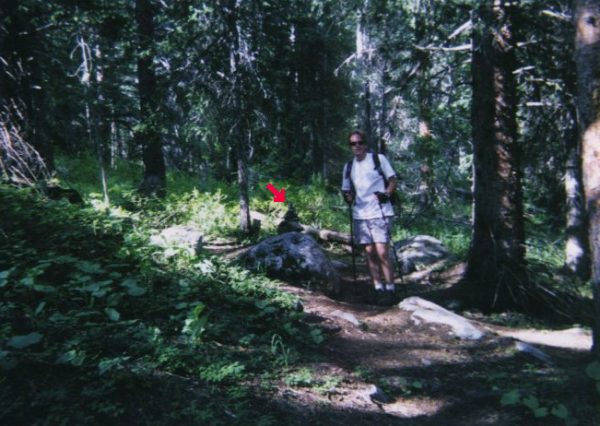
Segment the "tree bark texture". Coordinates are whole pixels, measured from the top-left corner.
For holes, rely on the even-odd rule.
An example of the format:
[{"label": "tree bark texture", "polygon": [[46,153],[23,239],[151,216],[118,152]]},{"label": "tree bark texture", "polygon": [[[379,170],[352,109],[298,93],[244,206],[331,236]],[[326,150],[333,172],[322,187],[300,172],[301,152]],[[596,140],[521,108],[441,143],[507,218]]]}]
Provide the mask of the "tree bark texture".
[{"label": "tree bark texture", "polygon": [[360,74],[363,80],[363,92],[362,107],[359,113],[359,123],[367,138],[368,145],[371,150],[378,150],[378,145],[374,139],[372,120],[372,92],[371,88],[372,80],[372,54],[371,50],[372,48],[369,31],[367,16],[369,5],[369,1],[365,0],[358,19],[356,31],[356,57],[359,62]]},{"label": "tree bark texture", "polygon": [[417,93],[418,103],[418,137],[416,151],[418,152],[421,163],[420,169],[419,200],[420,208],[423,209],[433,204],[435,197],[435,190],[434,179],[435,171],[433,161],[435,150],[435,142],[431,128],[431,99],[429,75],[430,60],[429,59],[429,52],[419,52],[421,66],[419,70],[419,77]]},{"label": "tree bark texture", "polygon": [[230,134],[234,138],[230,142],[235,150],[239,191],[240,225],[240,231],[245,234],[249,234],[251,230],[249,194],[248,163],[248,153],[251,137],[246,120],[248,113],[245,109],[243,82],[244,71],[241,67],[240,40],[242,35],[239,27],[238,16],[238,10],[239,4],[237,0],[230,0],[228,4],[227,17],[228,29],[230,40],[229,57],[230,61],[229,78],[232,85],[232,109],[233,125]]},{"label": "tree bark texture", "polygon": [[[432,129],[432,89],[430,76],[431,62],[431,53],[427,50],[417,50],[415,54],[417,61],[420,65],[417,73],[418,77],[417,86],[418,120],[418,137],[416,150],[421,164],[420,170],[419,199],[420,208],[423,209],[433,204],[436,194],[434,182],[435,178],[434,158],[436,149]],[[427,44],[426,38],[432,31],[430,18],[427,13],[434,7],[430,2],[417,1],[415,37],[418,43]]]},{"label": "tree bark texture", "polygon": [[[566,235],[565,258],[565,268],[583,280],[590,279],[590,264],[587,228],[587,220],[585,208],[585,199],[582,180],[581,159],[581,152],[577,129],[574,124],[566,133],[566,153],[567,157],[565,174],[566,214]],[[573,122],[576,123],[576,115],[573,110]]]},{"label": "tree bark texture", "polygon": [[240,142],[237,157],[237,168],[239,191],[240,221],[240,231],[246,234],[250,233],[251,229],[250,213],[249,194],[248,172],[246,151],[243,142]]},{"label": "tree bark texture", "polygon": [[380,114],[379,119],[378,147],[377,151],[383,155],[387,155],[387,141],[390,140],[393,132],[388,120],[388,96],[386,89],[390,84],[389,66],[388,61],[384,59],[382,65],[382,84],[383,88],[381,98]]},{"label": "tree bark texture", "polygon": [[136,0],[136,19],[138,27],[139,46],[138,59],[138,87],[141,115],[141,125],[135,136],[136,142],[142,145],[144,169],[143,181],[140,187],[141,192],[147,195],[153,195],[164,196],[166,189],[166,176],[165,163],[159,128],[158,109],[158,98],[156,77],[153,64],[154,24],[154,15],[151,0]]},{"label": "tree bark texture", "polygon": [[465,280],[476,302],[485,310],[499,310],[527,305],[527,278],[525,264],[524,230],[519,147],[517,143],[517,125],[516,121],[517,101],[513,71],[516,67],[515,42],[511,20],[518,2],[488,1],[476,10],[476,23],[474,33],[472,67],[473,83],[472,128],[474,159],[473,194],[474,198],[473,217],[473,232]]},{"label": "tree bark texture", "polygon": [[577,97],[577,104],[582,152],[582,166],[586,208],[588,216],[588,224],[589,242],[591,251],[592,283],[594,302],[593,346],[592,351],[597,359],[600,359],[600,72],[600,0],[576,0],[575,4],[574,23],[576,28],[575,51],[578,90]]},{"label": "tree bark texture", "polygon": [[[327,103],[328,88],[325,82],[330,73],[328,64],[329,62],[326,50],[324,46],[322,47],[319,60],[320,64],[320,72],[313,77],[317,80],[318,90],[318,96],[317,101],[319,105],[321,112],[314,120],[311,127],[311,137],[313,144],[312,154],[313,156],[313,174],[327,179],[327,145],[324,137],[328,132],[328,117],[329,113]],[[321,46],[321,39],[319,43]]]}]

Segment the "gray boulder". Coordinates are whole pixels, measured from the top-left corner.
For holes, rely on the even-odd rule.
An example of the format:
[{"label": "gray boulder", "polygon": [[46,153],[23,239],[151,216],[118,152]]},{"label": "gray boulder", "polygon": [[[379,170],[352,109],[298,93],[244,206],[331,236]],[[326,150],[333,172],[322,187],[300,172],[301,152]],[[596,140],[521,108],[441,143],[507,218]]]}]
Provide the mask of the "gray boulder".
[{"label": "gray boulder", "polygon": [[159,234],[150,236],[150,244],[167,249],[168,248],[185,248],[193,250],[197,255],[203,244],[203,237],[200,231],[189,226],[176,225],[162,230]]},{"label": "gray boulder", "polygon": [[356,318],[356,316],[351,313],[346,312],[338,310],[331,312],[331,315],[340,318],[349,322],[358,327],[360,327],[364,324],[361,321]]},{"label": "gray boulder", "polygon": [[449,327],[454,335],[461,339],[478,340],[485,336],[485,332],[463,317],[445,309],[434,303],[418,297],[410,297],[403,300],[398,306],[401,310],[412,312],[411,318],[417,325],[422,322],[443,324]]},{"label": "gray boulder", "polygon": [[339,288],[340,276],[325,252],[312,237],[296,232],[290,232],[265,239],[251,248],[239,258],[241,263],[250,270],[263,271],[269,276],[287,280],[296,280],[321,284],[328,290],[335,290]]},{"label": "gray boulder", "polygon": [[403,274],[408,274],[414,272],[420,268],[445,259],[449,257],[450,253],[447,248],[443,245],[441,241],[433,237],[425,235],[417,235],[394,243],[394,249],[396,253],[399,265]]}]

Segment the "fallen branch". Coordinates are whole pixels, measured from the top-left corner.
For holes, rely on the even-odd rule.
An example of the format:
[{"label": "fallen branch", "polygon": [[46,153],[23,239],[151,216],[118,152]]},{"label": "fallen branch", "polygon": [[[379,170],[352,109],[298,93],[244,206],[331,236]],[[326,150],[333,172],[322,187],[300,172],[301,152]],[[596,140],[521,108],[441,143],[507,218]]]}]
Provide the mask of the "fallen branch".
[{"label": "fallen branch", "polygon": [[296,223],[302,229],[301,233],[302,232],[318,240],[326,241],[330,241],[343,243],[349,245],[351,242],[351,238],[350,234],[329,230],[325,229],[321,229],[313,228],[309,226]]},{"label": "fallen branch", "polygon": [[[287,220],[284,218],[277,224],[277,228],[280,233],[294,231],[304,233],[316,239],[321,241],[336,242],[350,245],[351,241],[351,237],[349,233],[345,233],[331,230],[315,228],[292,220]],[[250,214],[252,220],[255,221],[265,222],[274,219],[267,215],[252,210]]]},{"label": "fallen branch", "polygon": [[35,187],[38,182],[43,181],[48,181],[51,175],[40,154],[36,151],[34,147],[25,141],[21,134],[20,130],[10,119],[9,115],[5,112],[0,112],[0,181],[6,181],[19,186],[24,186]]}]

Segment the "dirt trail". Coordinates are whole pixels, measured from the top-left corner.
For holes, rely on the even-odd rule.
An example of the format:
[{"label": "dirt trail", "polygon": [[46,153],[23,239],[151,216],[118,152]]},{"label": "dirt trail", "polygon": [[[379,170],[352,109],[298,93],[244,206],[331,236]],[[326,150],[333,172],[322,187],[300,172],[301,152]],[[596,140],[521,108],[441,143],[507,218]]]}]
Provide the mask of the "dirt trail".
[{"label": "dirt trail", "polygon": [[[292,370],[288,377],[299,376],[302,380],[282,380],[275,391],[263,396],[269,409],[284,417],[288,425],[442,425],[446,426],[501,425],[564,425],[565,421],[549,415],[536,419],[530,410],[522,406],[502,406],[501,399],[507,392],[518,390],[524,397],[533,396],[550,410],[559,402],[570,409],[569,417],[578,419],[579,425],[600,425],[600,411],[596,407],[598,398],[583,371],[589,359],[590,335],[580,329],[567,332],[514,329],[477,322],[486,332],[486,336],[478,341],[457,339],[447,326],[414,322],[409,313],[395,305],[384,307],[369,303],[370,284],[363,264],[356,284],[352,280],[349,270],[345,271],[341,295],[333,299],[316,290],[288,284],[282,285],[282,289],[298,296],[310,321],[316,323],[326,331],[327,337],[313,360]],[[459,279],[463,271],[460,264],[444,272],[421,271],[403,279],[402,298],[416,295],[426,299],[429,292],[450,287]],[[552,360],[548,363],[516,349],[516,339],[534,344]],[[309,372],[307,377],[302,376],[302,371]]]},{"label": "dirt trail", "polygon": [[[455,337],[447,326],[434,324],[415,324],[408,313],[397,306],[381,307],[359,302],[369,287],[366,275],[362,274],[356,284],[349,281],[344,282],[345,290],[340,300],[334,300],[318,292],[288,285],[283,288],[300,298],[310,319],[328,331],[329,337],[322,346],[318,360],[304,366],[315,374],[314,381],[332,382],[328,389],[317,386],[290,386],[282,383],[271,403],[276,408],[292,412],[298,424],[349,425],[478,425],[565,424],[550,416],[537,420],[532,413],[521,407],[502,407],[500,400],[506,392],[528,386],[542,398],[545,392],[563,402],[570,398],[579,401],[574,405],[581,407],[581,398],[593,404],[586,395],[582,395],[581,383],[585,381],[581,366],[587,362],[591,337],[583,331],[567,333],[571,341],[563,339],[565,332],[512,329],[477,323],[486,330],[486,336],[478,341],[461,340]],[[536,346],[552,359],[552,364],[547,364],[529,354],[516,351],[515,338],[549,346]],[[436,278],[438,287],[452,285],[462,271],[458,268]],[[418,281],[407,281],[403,294],[409,296],[423,291],[422,272]],[[600,418],[586,414],[586,408],[581,408],[584,417],[578,417],[580,424],[597,424]],[[432,290],[429,283],[425,291]]]}]

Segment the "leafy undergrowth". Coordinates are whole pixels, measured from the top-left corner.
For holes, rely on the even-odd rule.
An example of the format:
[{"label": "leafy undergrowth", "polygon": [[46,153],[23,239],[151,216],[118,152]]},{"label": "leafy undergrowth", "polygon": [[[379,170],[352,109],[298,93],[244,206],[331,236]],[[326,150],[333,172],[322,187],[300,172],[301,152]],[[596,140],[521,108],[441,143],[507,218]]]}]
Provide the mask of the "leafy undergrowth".
[{"label": "leafy undergrowth", "polygon": [[[162,201],[141,198],[136,194],[132,169],[125,166],[111,170],[109,182],[110,205],[105,205],[93,180],[97,173],[79,162],[72,169],[90,176],[70,175],[71,181],[88,202],[87,207],[75,207],[67,203],[43,200],[31,192],[0,186],[0,421],[4,424],[214,424],[301,424],[324,413],[297,413],[294,423],[288,417],[299,409],[259,399],[276,394],[278,388],[314,388],[319,395],[355,385],[356,379],[334,371],[323,375],[304,367],[325,358],[355,359],[358,365],[371,365],[356,355],[359,340],[351,339],[351,349],[330,348],[314,319],[299,312],[296,297],[279,290],[276,283],[233,266],[218,256],[176,247],[162,248],[149,244],[149,237],[172,224],[190,225],[210,240],[237,236],[237,196],[229,186],[209,180],[194,188],[188,176],[170,176],[169,195]],[[394,240],[418,234],[434,235],[445,243],[456,258],[464,258],[468,248],[469,232],[464,209],[448,206],[434,212],[416,212],[407,205],[400,208]],[[347,209],[335,191],[327,191],[323,182],[315,180],[300,190],[287,181],[289,205],[293,203],[303,224],[348,232]],[[566,423],[563,404],[572,412],[578,411],[563,398],[548,400],[538,388],[505,381],[493,395],[491,413],[499,407],[529,409],[534,414]],[[529,241],[530,271],[533,281],[554,289],[573,284],[572,279],[556,273],[562,263],[557,244],[549,249],[544,228]],[[253,190],[251,207],[271,217],[282,217],[284,210],[282,203],[273,203],[269,191]],[[354,418],[359,410],[346,407],[328,414],[334,424],[373,424]],[[531,317],[513,316],[486,319],[505,325],[516,320],[523,326],[533,327]],[[395,359],[407,348],[404,334],[384,356]],[[469,384],[450,372],[448,394]],[[600,383],[599,365],[593,363],[588,376]],[[417,380],[401,386],[418,393],[421,382]],[[262,234],[274,232],[274,223],[263,222]],[[349,264],[348,254],[337,247],[336,254]],[[411,424],[437,424],[420,417]],[[577,290],[590,287],[578,281]],[[381,351],[367,342],[371,352]],[[386,379],[389,370],[376,379]]]},{"label": "leafy undergrowth", "polygon": [[265,278],[254,276],[209,254],[196,256],[185,250],[169,251],[148,244],[148,238],[160,218],[168,224],[168,215],[174,214],[161,204],[145,206],[144,214],[129,214],[121,210],[109,209],[100,211],[72,206],[67,203],[42,200],[29,191],[0,187],[0,418],[3,424],[190,424],[249,424],[271,424],[277,422],[276,415],[262,412],[252,389],[257,383],[269,384],[323,340],[320,330],[306,322],[293,297],[278,290],[276,285]]}]

